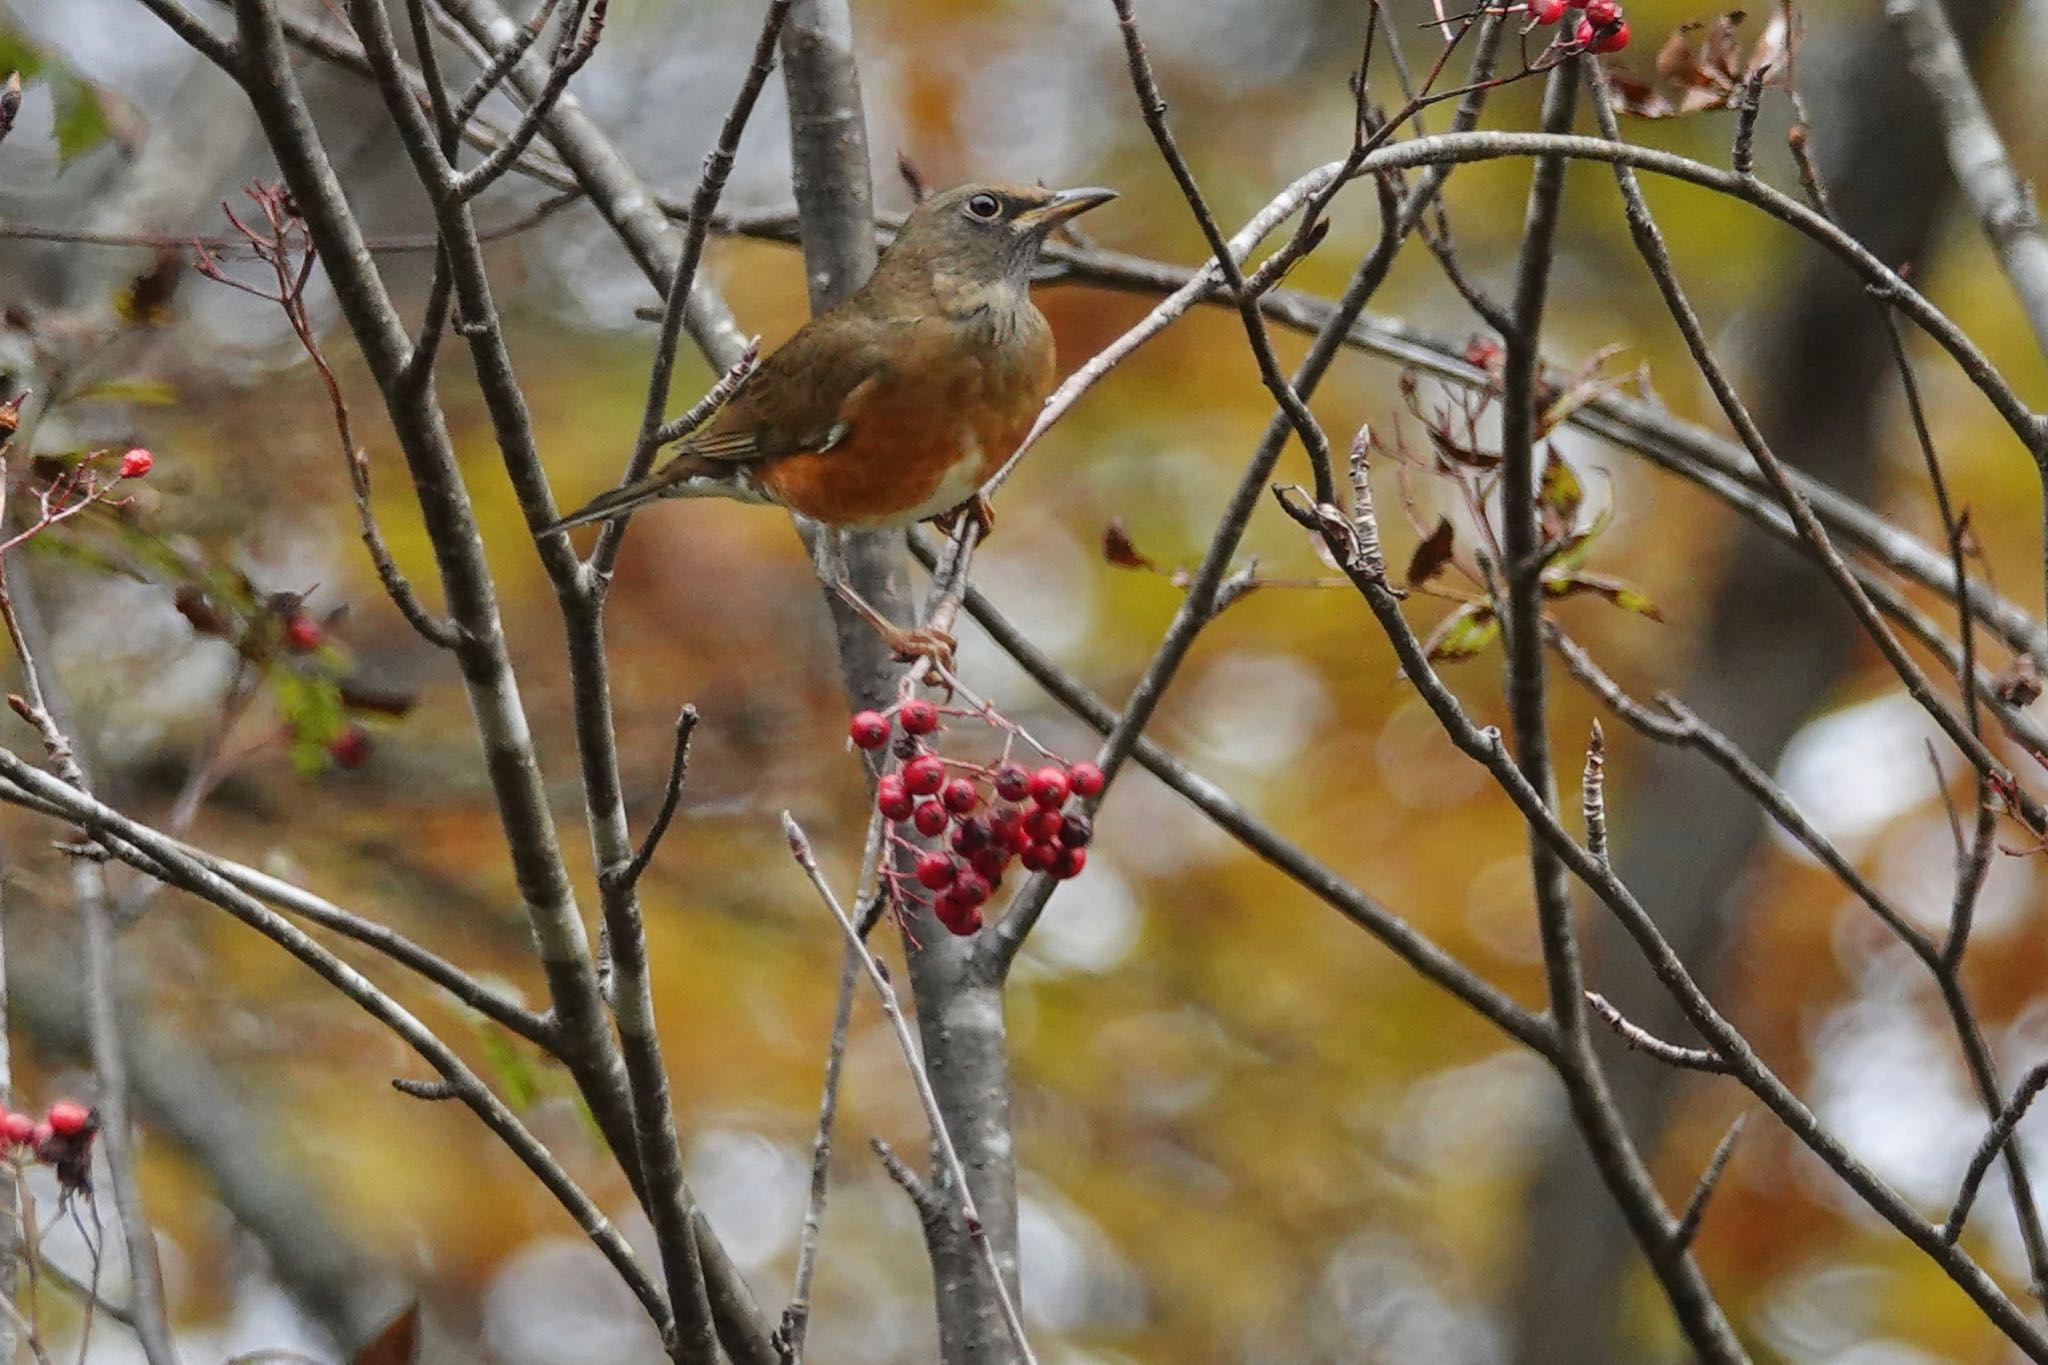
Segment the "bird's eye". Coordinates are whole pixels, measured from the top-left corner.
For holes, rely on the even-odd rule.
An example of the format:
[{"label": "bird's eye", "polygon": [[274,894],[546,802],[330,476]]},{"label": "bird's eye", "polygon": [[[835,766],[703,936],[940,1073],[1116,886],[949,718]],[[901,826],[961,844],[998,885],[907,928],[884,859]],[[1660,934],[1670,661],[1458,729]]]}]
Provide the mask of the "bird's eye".
[{"label": "bird's eye", "polygon": [[986,192],[979,192],[968,198],[965,205],[967,212],[974,218],[986,221],[995,219],[1001,213],[1001,203],[996,195]]}]

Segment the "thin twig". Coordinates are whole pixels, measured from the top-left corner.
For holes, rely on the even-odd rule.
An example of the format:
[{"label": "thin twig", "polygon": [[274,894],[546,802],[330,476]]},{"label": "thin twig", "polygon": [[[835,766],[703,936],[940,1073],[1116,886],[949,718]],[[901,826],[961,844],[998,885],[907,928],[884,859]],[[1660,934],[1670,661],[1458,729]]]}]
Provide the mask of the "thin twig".
[{"label": "thin twig", "polygon": [[1674,1230],[1668,1254],[1678,1254],[1690,1247],[1695,1240],[1708,1203],[1731,1157],[1736,1144],[1747,1122],[1748,1115],[1746,1111],[1735,1117],[1712,1153]]},{"label": "thin twig", "polygon": [[909,1026],[904,1017],[891,982],[866,945],[822,874],[804,832],[788,812],[782,813],[782,826],[793,856],[841,928],[849,952],[854,953],[878,997],[909,1068],[937,1148],[959,1200],[958,1212],[967,1232],[981,1252],[996,1297],[1013,1340],[1026,1365],[1036,1365],[1020,1317],[974,1203],[967,1178]]},{"label": "thin twig", "polygon": [[693,704],[686,704],[679,714],[676,724],[671,763],[661,804],[632,860],[612,880],[612,884],[606,888],[609,895],[629,895],[650,863],[676,812],[687,776],[690,743],[700,715]]},{"label": "thin twig", "polygon": [[2018,1124],[2048,1082],[2048,1061],[2030,1069],[2015,1088],[2010,1100],[1998,1114],[1970,1160],[1951,1211],[1941,1228],[1942,1239],[1951,1246],[1959,1239],[1989,1167],[2014,1134]]},{"label": "thin twig", "polygon": [[569,81],[593,56],[603,28],[607,0],[596,0],[590,7],[586,28],[552,64],[545,86],[528,104],[510,134],[479,164],[452,180],[445,193],[456,202],[474,199],[511,168],[541,131],[549,112],[562,95]]},{"label": "thin twig", "polygon": [[[129,1261],[136,1336],[149,1365],[176,1365],[177,1358],[154,1236],[143,1207],[134,1162],[135,1132],[129,1116],[127,1076],[114,978],[112,908],[102,862],[81,856],[71,861],[72,897],[82,925],[84,1010],[97,1084],[97,1103],[118,1221]],[[86,775],[60,716],[66,709],[58,694],[45,688],[30,637],[43,634],[35,600],[26,583],[9,584],[4,550],[0,550],[0,617],[16,653],[25,695],[8,698],[11,707],[37,730],[52,763],[65,783],[81,792],[89,791]],[[4,492],[4,465],[0,465],[0,492]]]},{"label": "thin twig", "polygon": [[56,807],[124,861],[152,862],[172,884],[219,908],[276,943],[394,1033],[458,1089],[460,1099],[490,1127],[537,1177],[617,1269],[664,1335],[670,1330],[666,1303],[618,1231],[547,1150],[452,1050],[405,1008],[291,922],[220,877],[170,839],[0,748],[0,776]]},{"label": "thin twig", "polygon": [[853,997],[859,974],[859,959],[849,947],[843,960],[828,1045],[819,1111],[813,1146],[810,1176],[791,1299],[781,1318],[780,1337],[792,1365],[801,1365],[811,1310],[810,1300],[829,1185],[830,1163],[842,1067],[849,1035]]},{"label": "thin twig", "polygon": [[1583,997],[1588,1006],[1632,1049],[1640,1051],[1658,1060],[1680,1068],[1716,1074],[1729,1074],[1731,1068],[1725,1060],[1708,1050],[1681,1046],[1658,1038],[1625,1018],[1619,1010],[1597,992],[1585,991]]},{"label": "thin twig", "polygon": [[[1712,349],[1702,323],[1678,281],[1670,255],[1629,162],[1617,159],[1612,165],[1634,241],[1712,394],[1806,541],[1868,635],[1910,695],[1982,774],[2011,797],[2019,812],[2036,831],[2048,832],[2048,809],[2022,788],[2012,773],[1943,699],[1937,696],[1925,673],[1894,635],[1775,454]],[[1609,140],[1620,136],[1602,74],[1590,67],[1596,113]],[[2038,425],[2030,413],[2025,425]]]},{"label": "thin twig", "polygon": [[[647,474],[657,449],[664,443],[664,426],[677,352],[714,213],[735,161],[739,142],[774,65],[778,41],[787,20],[792,0],[770,0],[747,72],[706,159],[690,204],[690,217],[674,272],[667,283],[662,320],[650,371],[640,428],[620,485],[630,484]],[[622,517],[606,523],[588,561],[600,579],[609,574],[617,558],[629,519]],[[721,400],[713,400],[722,388],[729,396],[756,352],[756,341],[682,421],[703,410],[705,421]]]}]

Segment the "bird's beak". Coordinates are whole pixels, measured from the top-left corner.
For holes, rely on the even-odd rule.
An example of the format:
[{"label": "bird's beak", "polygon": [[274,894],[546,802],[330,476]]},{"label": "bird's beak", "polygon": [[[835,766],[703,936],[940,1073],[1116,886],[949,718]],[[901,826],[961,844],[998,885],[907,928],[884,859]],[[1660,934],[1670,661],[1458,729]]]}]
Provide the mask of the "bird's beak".
[{"label": "bird's beak", "polygon": [[1017,221],[1034,231],[1049,232],[1075,217],[1116,198],[1117,192],[1103,187],[1083,187],[1055,191],[1044,204],[1019,215]]}]

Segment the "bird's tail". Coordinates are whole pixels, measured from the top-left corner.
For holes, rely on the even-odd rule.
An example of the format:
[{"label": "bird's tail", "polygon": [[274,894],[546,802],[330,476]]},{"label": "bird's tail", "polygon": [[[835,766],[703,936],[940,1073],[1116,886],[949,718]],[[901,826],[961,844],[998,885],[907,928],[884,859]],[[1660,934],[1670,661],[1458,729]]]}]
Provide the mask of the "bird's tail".
[{"label": "bird's tail", "polygon": [[580,526],[610,521],[662,497],[666,491],[665,482],[656,474],[603,493],[580,509],[557,520],[544,528],[543,534],[554,534]]},{"label": "bird's tail", "polygon": [[687,454],[669,462],[646,477],[599,495],[583,507],[544,527],[542,534],[553,534],[580,526],[614,520],[654,501],[669,498],[726,497],[744,501],[761,501],[761,496],[731,466],[707,468]]}]

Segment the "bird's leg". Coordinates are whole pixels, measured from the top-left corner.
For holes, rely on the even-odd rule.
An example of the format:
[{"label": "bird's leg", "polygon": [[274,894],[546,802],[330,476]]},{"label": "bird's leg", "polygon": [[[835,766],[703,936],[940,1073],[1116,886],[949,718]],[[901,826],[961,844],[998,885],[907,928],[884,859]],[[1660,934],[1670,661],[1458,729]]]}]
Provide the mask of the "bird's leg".
[{"label": "bird's leg", "polygon": [[937,670],[951,671],[956,642],[948,632],[931,626],[903,627],[893,622],[865,600],[851,584],[844,551],[844,531],[821,527],[816,543],[814,559],[820,579],[857,615],[871,627],[898,658],[905,661],[929,659]]}]

